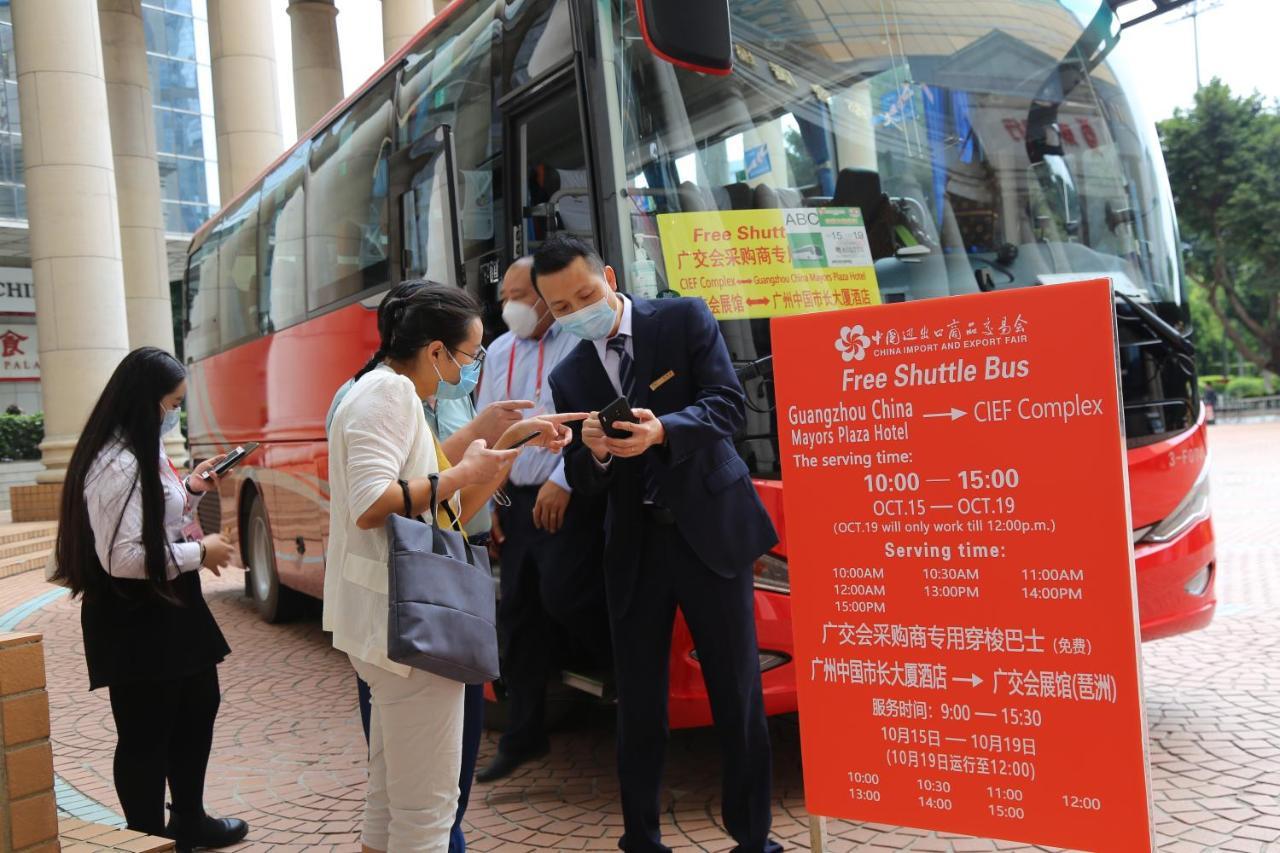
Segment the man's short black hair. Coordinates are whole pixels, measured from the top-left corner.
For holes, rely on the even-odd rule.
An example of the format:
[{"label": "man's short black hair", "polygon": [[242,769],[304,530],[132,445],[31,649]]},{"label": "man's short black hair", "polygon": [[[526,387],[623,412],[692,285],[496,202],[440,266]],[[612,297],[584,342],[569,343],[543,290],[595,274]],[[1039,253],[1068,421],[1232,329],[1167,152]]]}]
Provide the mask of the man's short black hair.
[{"label": "man's short black hair", "polygon": [[538,279],[542,274],[551,274],[562,271],[579,258],[583,258],[595,273],[603,274],[605,265],[602,259],[589,244],[575,237],[565,234],[556,234],[540,245],[533,254],[533,267],[531,277],[535,288],[541,296]]}]

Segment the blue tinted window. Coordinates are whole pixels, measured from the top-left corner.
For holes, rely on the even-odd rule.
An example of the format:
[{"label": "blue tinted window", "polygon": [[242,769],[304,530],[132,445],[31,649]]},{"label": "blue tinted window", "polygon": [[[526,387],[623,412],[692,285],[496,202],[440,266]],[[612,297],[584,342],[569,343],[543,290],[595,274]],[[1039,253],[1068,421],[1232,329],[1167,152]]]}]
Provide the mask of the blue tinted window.
[{"label": "blue tinted window", "polygon": [[178,179],[178,164],[176,158],[160,154],[157,158],[160,176],[161,190],[162,199],[178,201],[181,197]]},{"label": "blue tinted window", "polygon": [[199,158],[204,157],[202,121],[199,115],[177,112],[157,107],[155,115],[157,151],[161,153],[176,154]]},{"label": "blue tinted window", "polygon": [[184,204],[173,202],[164,202],[164,214],[166,231],[173,233],[194,233],[209,216],[209,209],[206,205]]},{"label": "blue tinted window", "polygon": [[200,112],[200,106],[195,63],[176,60],[150,55],[148,59],[154,101],[161,105],[193,112]]},{"label": "blue tinted window", "polygon": [[143,6],[142,13],[145,35],[145,42],[147,51],[166,55],[170,53],[167,42],[167,33],[165,23],[166,16],[163,11]]},{"label": "blue tinted window", "polygon": [[207,187],[205,177],[205,162],[200,160],[179,159],[178,164],[180,195],[180,200],[187,202],[204,202],[206,198]]},{"label": "blue tinted window", "polygon": [[195,44],[193,20],[189,17],[173,14],[165,14],[166,41],[168,48],[167,53],[172,56],[195,60]]},{"label": "blue tinted window", "polygon": [[164,4],[167,9],[174,12],[179,12],[186,15],[193,15],[191,0],[164,0]]}]

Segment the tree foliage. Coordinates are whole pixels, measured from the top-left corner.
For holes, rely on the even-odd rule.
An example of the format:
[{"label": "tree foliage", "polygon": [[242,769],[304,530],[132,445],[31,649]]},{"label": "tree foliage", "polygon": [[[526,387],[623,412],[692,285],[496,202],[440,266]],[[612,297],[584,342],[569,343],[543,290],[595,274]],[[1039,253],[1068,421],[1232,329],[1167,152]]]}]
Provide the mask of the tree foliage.
[{"label": "tree foliage", "polygon": [[1160,124],[1159,128],[1183,237],[1192,247],[1186,262],[1191,276],[1204,284],[1204,303],[1218,320],[1221,331],[1243,357],[1263,370],[1280,374],[1280,108],[1266,104],[1259,95],[1235,97],[1227,85],[1216,78],[1197,93],[1194,107]]}]

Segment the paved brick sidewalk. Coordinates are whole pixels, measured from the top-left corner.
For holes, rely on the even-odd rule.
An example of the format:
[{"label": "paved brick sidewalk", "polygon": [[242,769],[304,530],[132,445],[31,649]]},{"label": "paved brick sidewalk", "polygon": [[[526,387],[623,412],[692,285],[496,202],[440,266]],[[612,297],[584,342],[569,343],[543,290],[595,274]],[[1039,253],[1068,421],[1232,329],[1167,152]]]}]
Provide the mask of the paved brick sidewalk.
[{"label": "paved brick sidewalk", "polygon": [[[1214,427],[1214,504],[1219,546],[1219,615],[1209,630],[1145,645],[1144,659],[1160,849],[1164,851],[1280,851],[1280,536],[1280,423]],[[332,651],[315,620],[282,627],[262,625],[243,597],[240,572],[205,580],[211,604],[235,651],[220,671],[225,693],[210,773],[209,808],[245,818],[254,826],[245,850],[309,851],[357,849],[365,761],[351,672],[343,657]],[[611,727],[605,719],[554,737],[552,756],[495,786],[476,786],[468,816],[468,837],[473,850],[614,849],[619,825]],[[87,694],[76,605],[62,596],[15,624],[45,633],[56,769],[64,785],[110,809],[119,811],[110,777],[113,734],[105,695]],[[667,841],[682,850],[725,850],[731,846],[718,827],[718,762],[714,733],[704,730],[674,734],[668,764]],[[775,830],[784,845],[807,848],[796,722],[774,719],[776,779]],[[832,822],[833,850],[875,849],[963,851],[1032,849],[1015,845],[878,826]],[[0,614],[49,591],[37,572],[0,581]],[[496,739],[487,736],[481,761],[491,756]]]}]

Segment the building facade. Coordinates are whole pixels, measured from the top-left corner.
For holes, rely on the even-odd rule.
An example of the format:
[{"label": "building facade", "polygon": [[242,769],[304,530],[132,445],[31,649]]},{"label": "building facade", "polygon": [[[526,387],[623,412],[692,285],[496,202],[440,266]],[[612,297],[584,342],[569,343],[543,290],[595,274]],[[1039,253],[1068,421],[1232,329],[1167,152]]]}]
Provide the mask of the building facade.
[{"label": "building facade", "polygon": [[[219,207],[219,198],[207,0],[141,0],[143,18],[170,279],[180,280],[185,248],[192,232]],[[0,69],[4,90],[0,102],[0,347],[0,412],[16,407],[26,414],[43,410],[29,241],[27,201],[11,0],[0,0]]]}]

